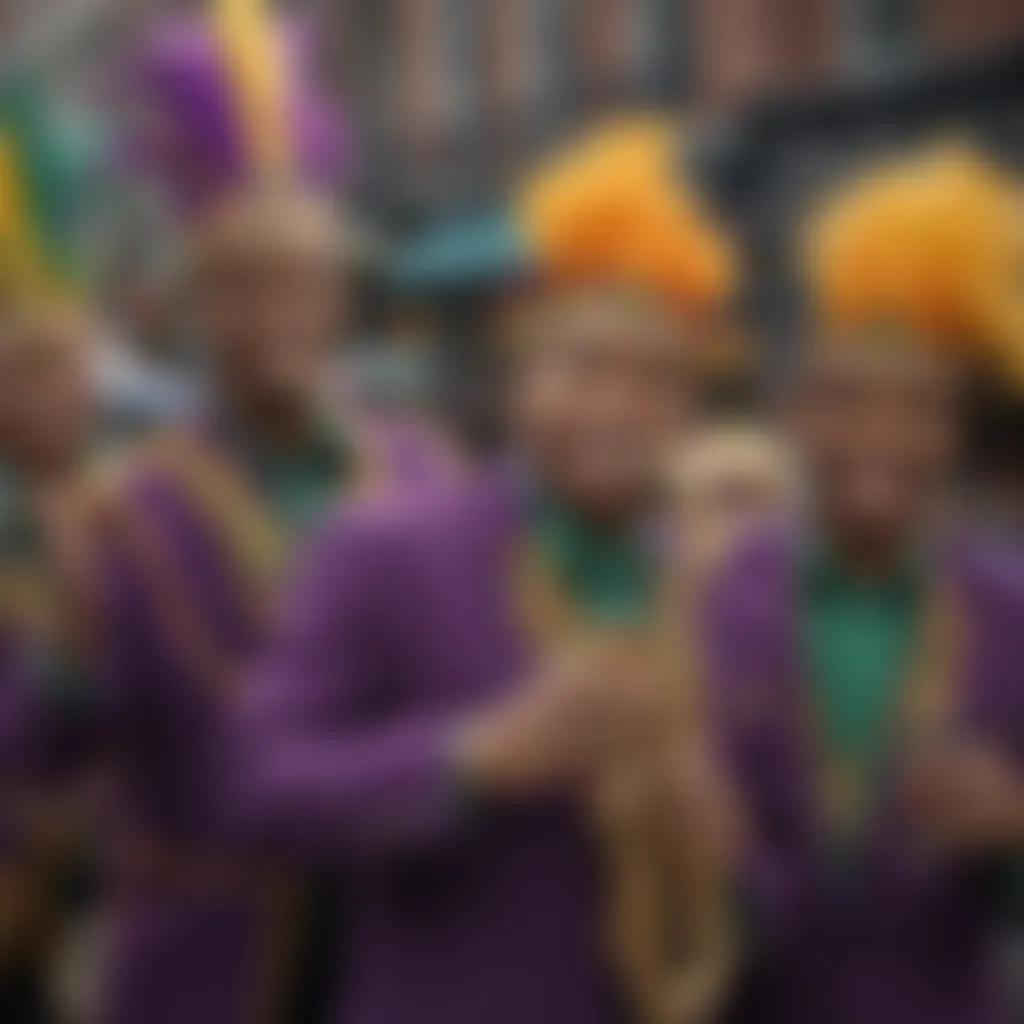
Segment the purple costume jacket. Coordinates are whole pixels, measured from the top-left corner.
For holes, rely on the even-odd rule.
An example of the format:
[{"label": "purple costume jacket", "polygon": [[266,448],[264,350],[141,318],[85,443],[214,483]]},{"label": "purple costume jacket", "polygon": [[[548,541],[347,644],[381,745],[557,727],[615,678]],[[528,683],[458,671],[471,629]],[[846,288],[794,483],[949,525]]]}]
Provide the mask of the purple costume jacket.
[{"label": "purple costume jacket", "polygon": [[288,608],[274,652],[246,684],[246,709],[239,727],[236,802],[238,813],[270,843],[278,836],[313,855],[346,864],[353,884],[352,931],[344,982],[330,1020],[343,1024],[605,1024],[616,1019],[615,997],[604,949],[598,859],[581,810],[555,799],[512,806],[487,805],[460,791],[451,763],[452,736],[466,716],[505,696],[529,671],[532,651],[510,602],[509,559],[525,531],[521,494],[511,480],[489,478],[453,494],[428,498],[414,507],[356,509],[331,527],[313,554]]},{"label": "purple costume jacket", "polygon": [[[101,648],[102,742],[118,790],[111,844],[118,860],[112,877],[118,911],[102,1021],[111,1024],[245,1024],[281,1020],[281,995],[287,989],[299,877],[295,868],[252,851],[220,801],[226,719],[238,695],[237,670],[262,642],[287,545],[276,551],[273,516],[245,475],[241,461],[211,426],[204,424],[183,428],[154,443],[130,469],[102,510],[102,585],[108,630]],[[445,473],[407,432],[373,431],[370,484],[423,485]]]},{"label": "purple costume jacket", "polygon": [[10,870],[18,864],[27,844],[27,837],[17,812],[18,806],[24,798],[26,786],[35,786],[49,774],[49,742],[40,734],[44,718],[41,705],[42,684],[20,631],[5,621],[0,627],[0,781],[0,870]]},{"label": "purple costume jacket", "polygon": [[[816,776],[802,672],[795,585],[796,540],[781,533],[753,542],[726,572],[710,608],[711,686],[726,752],[750,817],[753,839],[747,874],[751,940],[749,968],[734,1017],[738,1024],[983,1024],[1003,1020],[992,976],[993,929],[1000,892],[992,865],[959,862],[928,848],[884,791],[867,834],[858,873],[844,880],[828,874],[812,781]],[[948,575],[967,620],[967,649],[956,728],[988,739],[1017,759],[1024,759],[1024,683],[1019,644],[1024,631],[1024,578],[996,558],[959,542],[946,553]]]}]

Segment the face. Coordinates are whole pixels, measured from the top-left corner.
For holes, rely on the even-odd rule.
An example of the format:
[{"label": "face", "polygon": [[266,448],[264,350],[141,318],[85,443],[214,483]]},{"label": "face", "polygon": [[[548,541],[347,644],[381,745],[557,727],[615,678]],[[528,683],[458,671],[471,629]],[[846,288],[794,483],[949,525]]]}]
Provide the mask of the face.
[{"label": "face", "polygon": [[90,377],[88,345],[83,324],[68,321],[45,324],[23,325],[10,331],[0,342],[0,452],[19,464],[37,471],[59,471],[72,464],[81,453],[88,439],[93,409],[93,391]]},{"label": "face", "polygon": [[557,310],[522,356],[513,396],[514,425],[518,443],[552,487],[574,504],[596,516],[613,518],[629,512],[650,490],[665,463],[667,454],[685,430],[691,410],[692,375],[685,356],[687,347],[676,320],[622,298],[587,294],[560,301]]},{"label": "face", "polygon": [[813,497],[820,509],[834,522],[865,537],[884,538],[907,529],[926,518],[948,482],[958,458],[961,384],[952,359],[923,341],[894,347],[881,340],[866,339],[838,345],[816,356],[803,381],[796,405],[797,432],[807,459]]},{"label": "face", "polygon": [[318,385],[323,375],[323,363],[340,328],[342,284],[335,254],[326,243],[324,229],[285,222],[278,231],[272,223],[259,232],[228,222],[207,249],[197,274],[197,307],[200,330],[216,372],[250,397],[271,402],[304,396]]}]

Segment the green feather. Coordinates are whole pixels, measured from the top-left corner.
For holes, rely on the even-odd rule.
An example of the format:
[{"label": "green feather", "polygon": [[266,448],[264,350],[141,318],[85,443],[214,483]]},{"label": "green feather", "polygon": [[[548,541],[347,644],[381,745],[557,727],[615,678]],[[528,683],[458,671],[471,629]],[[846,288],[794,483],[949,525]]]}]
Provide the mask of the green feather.
[{"label": "green feather", "polygon": [[29,214],[39,240],[47,268],[56,283],[73,286],[80,276],[75,256],[77,232],[84,207],[84,168],[80,153],[76,153],[67,130],[54,119],[41,90],[36,84],[23,78],[0,82],[0,132],[11,139],[17,152],[30,206]]}]

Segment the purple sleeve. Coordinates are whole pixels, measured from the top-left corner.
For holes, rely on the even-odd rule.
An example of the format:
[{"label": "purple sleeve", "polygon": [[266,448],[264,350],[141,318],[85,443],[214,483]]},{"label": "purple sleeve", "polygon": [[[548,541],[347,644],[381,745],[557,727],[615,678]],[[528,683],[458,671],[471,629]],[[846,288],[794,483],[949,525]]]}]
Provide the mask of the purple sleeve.
[{"label": "purple sleeve", "polygon": [[772,664],[777,644],[764,642],[765,618],[758,612],[757,571],[751,574],[739,563],[719,583],[709,601],[706,631],[711,705],[720,753],[739,797],[747,824],[747,848],[741,864],[740,895],[753,938],[776,948],[784,945],[801,918],[809,867],[805,860],[796,795],[791,784],[795,744],[782,709],[785,703],[776,685],[780,667]]},{"label": "purple sleeve", "polygon": [[43,706],[37,698],[39,691],[30,676],[22,648],[9,636],[4,636],[0,643],[0,753],[0,777],[4,781],[0,790],[0,864],[6,864],[18,858],[24,844],[24,826],[17,809],[24,798],[25,789],[35,775],[45,741],[46,724]]},{"label": "purple sleeve", "polygon": [[464,460],[452,441],[437,428],[423,422],[391,418],[368,421],[364,427],[372,455],[389,487],[401,490],[428,490],[454,485],[463,477],[465,470]]},{"label": "purple sleeve", "polygon": [[10,636],[6,635],[0,641],[0,774],[6,780],[23,775],[29,764],[37,760],[45,729],[43,707],[39,698],[40,688],[31,677],[28,652]]},{"label": "purple sleeve", "polygon": [[278,633],[265,656],[244,681],[231,747],[234,757],[230,771],[236,815],[263,841],[279,842],[312,855],[384,853],[442,841],[450,835],[459,817],[450,761],[450,741],[455,724],[448,716],[432,712],[412,695],[389,697],[389,652],[402,643],[402,632],[387,591],[403,578],[394,550],[371,522],[358,517],[334,526],[312,549],[285,604]]},{"label": "purple sleeve", "polygon": [[66,664],[54,650],[38,648],[27,638],[6,635],[0,643],[0,861],[8,862],[29,850],[38,838],[39,809],[63,800],[93,764],[94,724],[88,693],[72,695],[59,691],[60,684],[70,681],[60,675]]},{"label": "purple sleeve", "polygon": [[124,766],[140,755],[142,764],[152,759],[146,752],[153,750],[153,735],[167,728],[170,716],[165,696],[173,691],[171,677],[175,664],[169,641],[161,627],[159,612],[144,573],[121,538],[108,536],[101,552],[98,595],[100,634],[95,653],[94,715],[103,753]]}]

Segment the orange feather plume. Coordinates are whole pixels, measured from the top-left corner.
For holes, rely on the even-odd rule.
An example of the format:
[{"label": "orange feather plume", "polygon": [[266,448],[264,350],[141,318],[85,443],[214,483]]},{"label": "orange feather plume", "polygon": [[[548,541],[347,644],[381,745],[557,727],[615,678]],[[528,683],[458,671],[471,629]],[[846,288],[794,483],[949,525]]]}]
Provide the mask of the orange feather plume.
[{"label": "orange feather plume", "polygon": [[636,288],[692,310],[720,306],[734,290],[737,276],[735,254],[696,197],[677,182],[672,165],[677,135],[667,123],[653,117],[611,124],[578,141],[537,171],[527,182],[519,197],[518,218],[523,236],[542,273],[552,281],[566,283],[606,283]]},{"label": "orange feather plume", "polygon": [[1018,275],[1024,263],[1024,234],[1019,201],[1007,177],[971,149],[946,146],[883,166],[855,179],[826,201],[810,220],[807,241],[808,273],[819,314],[827,324],[845,331],[881,325],[899,325],[964,353],[965,358],[993,360],[1004,366],[1009,359],[1024,369],[1024,299]]}]

